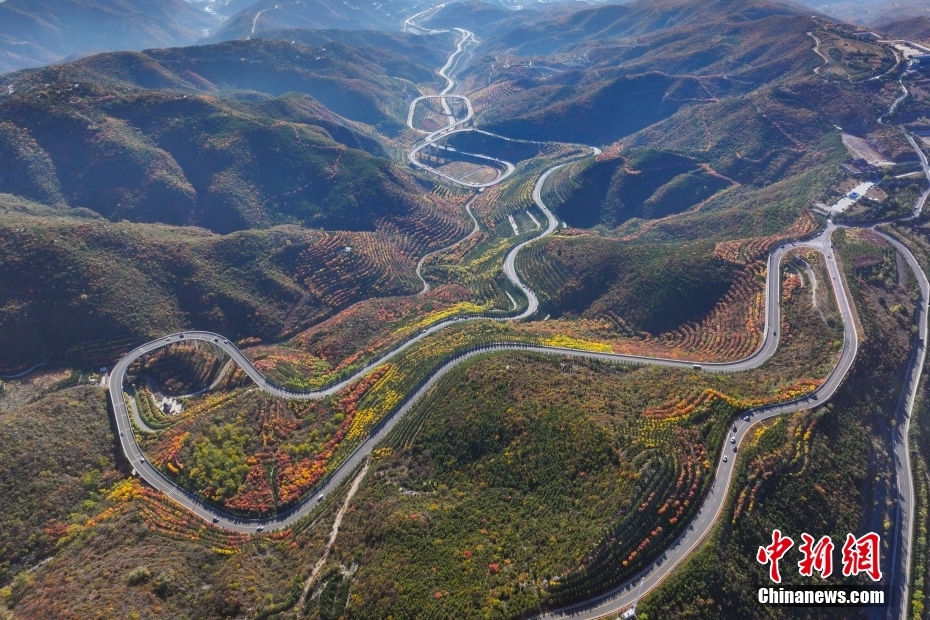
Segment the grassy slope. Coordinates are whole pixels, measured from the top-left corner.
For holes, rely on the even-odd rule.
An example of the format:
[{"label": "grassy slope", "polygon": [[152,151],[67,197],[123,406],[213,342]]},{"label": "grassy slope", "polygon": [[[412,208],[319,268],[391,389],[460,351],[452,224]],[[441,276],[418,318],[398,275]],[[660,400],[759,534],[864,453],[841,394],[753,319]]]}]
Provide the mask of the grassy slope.
[{"label": "grassy slope", "polygon": [[99,489],[117,478],[113,442],[104,394],[99,388],[79,387],[56,393],[0,416],[0,494],[5,525],[0,531],[0,585],[7,585],[16,573],[55,552],[55,545],[74,518],[79,523],[82,517],[68,517],[73,513],[82,514],[84,521],[100,498]]},{"label": "grassy slope", "polygon": [[896,37],[900,37],[919,42],[926,42],[930,41],[930,17],[926,16],[919,16],[897,21],[887,22],[882,24],[877,27],[878,30]]}]

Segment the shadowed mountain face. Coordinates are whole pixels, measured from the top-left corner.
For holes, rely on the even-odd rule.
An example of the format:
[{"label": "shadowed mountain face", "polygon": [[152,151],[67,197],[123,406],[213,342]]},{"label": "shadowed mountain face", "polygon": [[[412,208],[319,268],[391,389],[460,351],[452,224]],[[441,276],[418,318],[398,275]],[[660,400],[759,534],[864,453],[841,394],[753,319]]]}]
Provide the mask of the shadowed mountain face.
[{"label": "shadowed mountain face", "polygon": [[807,32],[817,25],[809,15],[800,15],[794,8],[776,4],[720,0],[712,2],[635,2],[580,11],[570,16],[540,20],[493,36],[488,44],[494,51],[476,60],[468,73],[478,79],[513,84],[512,93],[478,112],[489,129],[514,137],[537,139],[544,135],[602,145],[628,136],[694,106],[706,106],[745,94],[774,81],[808,74],[817,63]]},{"label": "shadowed mountain face", "polygon": [[385,49],[351,47],[338,43],[330,43],[323,47],[312,47],[287,41],[258,40],[254,41],[234,41],[208,46],[104,54],[74,62],[0,80],[0,84],[15,94],[50,83],[89,83],[122,88],[168,89],[185,92],[255,99],[263,99],[291,92],[308,94],[341,116],[378,127],[383,133],[392,134],[402,129],[406,113],[406,101],[416,95],[414,84],[431,81],[435,76],[432,69],[420,64],[416,57],[410,59]]},{"label": "shadowed mountain face", "polygon": [[220,23],[219,17],[193,7],[182,0],[7,0],[0,4],[0,73],[58,62],[70,56],[89,51],[130,50],[191,44]]},{"label": "shadowed mountain face", "polygon": [[876,29],[890,36],[930,44],[930,14],[927,15],[887,22],[878,25]]},{"label": "shadowed mountain face", "polygon": [[55,205],[87,207],[110,219],[195,225],[222,232],[289,222],[341,230],[372,230],[381,217],[403,215],[422,205],[421,191],[409,173],[377,155],[385,155],[373,125],[388,133],[400,126],[406,98],[414,95],[412,82],[430,80],[431,72],[387,50],[353,48],[337,43],[318,48],[284,42],[258,40],[136,53],[107,54],[22,75],[6,84],[14,93],[0,101],[0,191]]},{"label": "shadowed mountain face", "polygon": [[[142,93],[82,86],[66,91],[59,87],[42,97],[13,99],[0,107],[0,166],[4,171],[1,190],[49,203],[89,208],[111,219],[199,226],[223,232],[287,222],[341,229],[370,230],[378,218],[414,208],[419,191],[409,174],[387,161],[337,143],[324,128],[327,118],[316,120],[312,102],[288,101],[277,105],[304,113],[297,123],[269,117],[270,106],[228,105],[211,97],[178,95],[159,91]],[[352,127],[341,127],[352,138]]]},{"label": "shadowed mountain face", "polygon": [[686,210],[731,184],[729,180],[690,158],[653,149],[634,150],[627,158],[618,157],[604,158],[591,165],[578,176],[578,184],[566,197],[558,209],[559,214],[569,225],[579,228],[591,228],[598,225],[613,228],[632,218],[656,219]]},{"label": "shadowed mountain face", "polygon": [[694,105],[709,105],[730,97],[747,93],[769,82],[808,71],[807,66],[814,64],[806,32],[810,27],[810,19],[792,16],[770,16],[757,21],[736,24],[722,23],[684,27],[629,39],[609,39],[591,44],[583,51],[566,52],[551,63],[559,69],[571,64],[584,66],[552,74],[538,73],[548,63],[545,58],[534,57],[537,73],[529,75],[523,66],[504,68],[491,57],[484,57],[473,71],[476,76],[496,71],[520,89],[515,94],[482,112],[483,120],[494,130],[513,137],[538,139],[544,132],[568,140],[606,143],[628,136]]}]

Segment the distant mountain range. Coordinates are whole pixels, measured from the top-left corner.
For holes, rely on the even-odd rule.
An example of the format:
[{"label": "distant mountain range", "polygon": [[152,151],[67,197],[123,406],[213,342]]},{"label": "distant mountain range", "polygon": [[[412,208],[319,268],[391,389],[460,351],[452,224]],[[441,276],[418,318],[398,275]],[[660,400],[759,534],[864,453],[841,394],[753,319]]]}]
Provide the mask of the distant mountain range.
[{"label": "distant mountain range", "polygon": [[847,22],[872,27],[880,27],[887,23],[921,16],[930,17],[930,4],[923,0],[797,0],[802,4],[817,10],[830,16]]},{"label": "distant mountain range", "polygon": [[[0,73],[77,59],[99,52],[159,48],[283,35],[283,30],[341,30],[400,31],[405,18],[424,7],[414,0],[356,0],[22,0],[0,1]],[[791,13],[802,15],[818,12],[904,36],[929,39],[930,5],[920,1],[848,0],[841,2],[766,3],[756,0],[733,2],[677,2],[669,0],[613,3],[580,10],[575,4],[539,3],[506,8],[508,3],[487,3],[477,0],[445,4],[426,21],[432,28],[468,27],[484,39],[498,39],[484,49],[505,47],[524,53],[550,53],[561,46],[612,37],[629,37],[677,27],[702,24],[726,14],[730,22],[755,21],[769,13]]]},{"label": "distant mountain range", "polygon": [[99,51],[134,50],[191,44],[219,25],[221,18],[180,0],[7,0],[0,4],[0,73],[62,61],[75,54]]},{"label": "distant mountain range", "polygon": [[266,31],[281,29],[338,29],[399,31],[404,18],[413,13],[410,9],[413,3],[393,1],[378,2],[371,0],[259,0],[224,22],[218,30],[208,38],[209,42],[263,36]]},{"label": "distant mountain range", "polygon": [[340,0],[213,0],[188,2],[184,0],[6,0],[0,3],[0,73],[76,59],[99,52],[161,48],[264,36],[270,31],[298,28],[307,29],[400,30],[404,18],[412,12],[412,2],[344,2]]}]

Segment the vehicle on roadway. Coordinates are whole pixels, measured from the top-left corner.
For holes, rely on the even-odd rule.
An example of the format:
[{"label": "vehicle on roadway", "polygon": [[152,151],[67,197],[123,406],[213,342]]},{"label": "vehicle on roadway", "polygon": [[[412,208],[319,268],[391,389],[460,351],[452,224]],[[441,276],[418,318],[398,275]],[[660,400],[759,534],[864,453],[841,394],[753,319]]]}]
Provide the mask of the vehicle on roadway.
[{"label": "vehicle on roadway", "polygon": [[324,497],[324,495],[320,494],[318,497],[318,502],[319,502],[323,501]]},{"label": "vehicle on roadway", "polygon": [[736,443],[736,439],[735,437],[731,437],[730,442],[731,444],[735,444]]},{"label": "vehicle on roadway", "polygon": [[701,365],[695,364],[693,366],[694,371],[695,370],[700,370],[702,369]]},{"label": "vehicle on roadway", "polygon": [[258,532],[262,532],[264,530],[264,526],[260,525],[256,528],[257,533]]},{"label": "vehicle on roadway", "polygon": [[723,455],[723,459],[722,459],[724,463],[727,463],[728,461],[728,457],[727,455]]},{"label": "vehicle on roadway", "polygon": [[214,516],[212,520],[213,523],[215,524],[219,522],[219,518],[215,516]]},{"label": "vehicle on roadway", "polygon": [[735,423],[733,427],[733,432],[735,433],[737,430],[737,426]]}]

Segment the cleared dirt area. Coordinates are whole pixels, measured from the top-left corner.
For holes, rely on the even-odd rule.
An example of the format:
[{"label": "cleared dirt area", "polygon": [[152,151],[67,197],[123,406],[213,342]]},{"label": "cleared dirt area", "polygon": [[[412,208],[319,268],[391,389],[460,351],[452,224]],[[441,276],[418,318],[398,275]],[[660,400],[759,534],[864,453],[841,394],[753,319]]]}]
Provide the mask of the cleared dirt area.
[{"label": "cleared dirt area", "polygon": [[844,144],[854,159],[865,159],[869,164],[877,166],[885,166],[892,165],[893,162],[888,161],[865,140],[862,138],[843,133],[841,137]]},{"label": "cleared dirt area", "polygon": [[461,181],[466,181],[472,183],[483,183],[491,181],[497,178],[501,172],[491,166],[484,166],[469,162],[450,162],[438,167],[438,170]]}]

